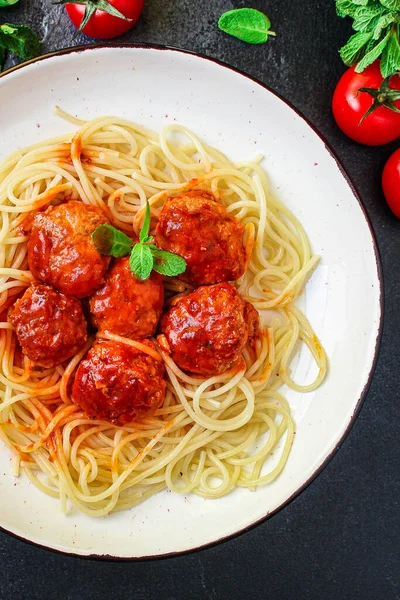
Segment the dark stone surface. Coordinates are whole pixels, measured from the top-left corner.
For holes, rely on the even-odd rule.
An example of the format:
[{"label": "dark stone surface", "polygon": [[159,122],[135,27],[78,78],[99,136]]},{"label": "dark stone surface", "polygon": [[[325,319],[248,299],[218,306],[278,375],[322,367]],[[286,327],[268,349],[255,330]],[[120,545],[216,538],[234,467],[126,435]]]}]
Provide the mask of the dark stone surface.
[{"label": "dark stone surface", "polygon": [[[349,36],[350,24],[336,17],[333,0],[287,0],[253,1],[251,5],[268,13],[278,37],[265,46],[248,46],[220,32],[215,23],[224,10],[249,4],[241,1],[215,0],[207,2],[147,0],[144,12],[136,27],[122,40],[161,43],[201,52],[229,63],[260,79],[287,98],[314,123],[335,149],[360,192],[375,229],[383,261],[386,295],[384,336],[378,364],[365,404],[349,436],[338,453],[316,481],[283,511],[250,532],[222,545],[184,557],[144,563],[101,563],[63,556],[25,544],[5,534],[0,534],[1,573],[0,580],[0,598],[75,600],[79,598],[148,600],[158,598],[170,600],[244,598],[310,600],[392,600],[400,598],[399,507],[400,492],[398,427],[399,371],[399,296],[400,222],[387,209],[380,188],[380,175],[384,162],[398,144],[374,148],[362,147],[345,138],[336,127],[330,113],[330,99],[336,82],[344,69],[336,51]],[[62,7],[52,6],[50,0],[22,0],[14,7],[0,10],[0,20],[31,25],[43,39],[43,52],[73,45],[73,29]],[[88,38],[80,35],[75,43],[90,43]]]}]

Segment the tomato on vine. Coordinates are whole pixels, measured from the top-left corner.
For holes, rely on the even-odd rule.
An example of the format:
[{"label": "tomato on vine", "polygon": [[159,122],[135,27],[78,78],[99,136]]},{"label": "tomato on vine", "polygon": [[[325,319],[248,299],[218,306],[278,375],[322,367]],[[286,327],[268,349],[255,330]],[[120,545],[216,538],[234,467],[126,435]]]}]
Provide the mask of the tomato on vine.
[{"label": "tomato on vine", "polygon": [[61,0],[55,4],[65,5],[66,9],[71,21],[78,30],[90,37],[98,39],[107,39],[117,37],[129,31],[138,20],[143,10],[144,0],[79,0],[75,2],[71,2],[67,0]]},{"label": "tomato on vine", "polygon": [[379,61],[375,61],[362,72],[358,74],[353,66],[345,72],[339,81],[334,92],[332,103],[333,115],[340,129],[349,137],[359,143],[369,145],[381,145],[397,139],[400,135],[400,78],[397,73],[383,80],[380,70]]}]

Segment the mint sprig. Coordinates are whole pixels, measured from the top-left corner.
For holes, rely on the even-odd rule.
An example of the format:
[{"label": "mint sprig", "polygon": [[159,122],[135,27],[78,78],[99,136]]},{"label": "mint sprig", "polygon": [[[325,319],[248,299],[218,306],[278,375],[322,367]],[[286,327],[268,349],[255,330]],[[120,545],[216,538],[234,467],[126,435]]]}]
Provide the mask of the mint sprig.
[{"label": "mint sprig", "polygon": [[145,280],[149,278],[152,270],[164,275],[171,276],[176,276],[186,271],[187,263],[182,257],[164,250],[160,250],[156,245],[149,243],[153,241],[153,236],[149,235],[151,220],[150,205],[146,200],[146,207],[145,216],[139,236],[139,243],[133,244],[132,240],[127,235],[110,225],[106,224],[98,226],[92,234],[93,241],[98,251],[103,255],[111,256],[119,258],[130,254],[129,262],[132,273],[140,280]]},{"label": "mint sprig", "polygon": [[339,17],[349,17],[353,19],[353,30],[357,31],[340,50],[340,55],[344,63],[348,66],[356,65],[355,72],[361,72],[380,57],[380,67],[382,75],[385,79],[400,70],[400,0],[336,0],[336,11]]},{"label": "mint sprig", "polygon": [[250,44],[262,44],[267,42],[270,36],[276,36],[276,33],[270,30],[271,22],[265,14],[253,8],[240,8],[225,12],[219,19],[218,26],[224,32]]},{"label": "mint sprig", "polygon": [[180,256],[158,248],[153,245],[149,245],[153,255],[154,261],[153,269],[157,272],[163,275],[170,276],[174,276],[177,274],[183,273],[186,269],[187,265],[185,259]]},{"label": "mint sprig", "polygon": [[118,258],[125,256],[129,253],[132,247],[132,240],[126,235],[109,224],[105,224],[97,227],[91,236],[96,247],[101,254]]},{"label": "mint sprig", "polygon": [[10,6],[15,4],[20,0],[0,0],[0,7],[5,7]]},{"label": "mint sprig", "polygon": [[148,201],[146,201],[146,206],[145,215],[140,233],[139,234],[139,240],[141,244],[145,244],[153,239],[153,237],[148,235],[150,230],[151,221],[151,217],[150,208]]},{"label": "mint sprig", "polygon": [[154,260],[153,256],[152,251],[148,245],[143,244],[139,243],[134,246],[131,252],[130,261],[129,260],[131,270],[138,278],[142,280],[146,280],[150,275],[154,265]]},{"label": "mint sprig", "polygon": [[15,54],[23,60],[28,60],[37,56],[40,52],[40,42],[37,36],[28,26],[22,25],[14,25],[9,23],[0,24],[0,71],[2,68],[6,58],[7,52],[11,52]]}]

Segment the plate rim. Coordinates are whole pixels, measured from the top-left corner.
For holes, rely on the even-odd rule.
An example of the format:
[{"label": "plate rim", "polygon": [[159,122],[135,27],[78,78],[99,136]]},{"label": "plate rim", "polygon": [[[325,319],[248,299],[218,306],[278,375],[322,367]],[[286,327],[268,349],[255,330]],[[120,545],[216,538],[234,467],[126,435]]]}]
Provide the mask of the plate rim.
[{"label": "plate rim", "polygon": [[0,525],[0,531],[27,544],[58,554],[87,560],[117,562],[145,562],[173,558],[190,554],[213,547],[243,535],[249,532],[266,521],[286,507],[302,493],[321,473],[337,453],[348,436],[361,410],[369,390],[377,364],[383,333],[385,299],[382,261],[374,227],[364,205],[360,194],[351,177],[347,172],[335,150],[331,144],[313,123],[295,106],[278,92],[265,83],[241,70],[219,59],[191,50],[162,44],[141,42],[110,42],[106,43],[83,44],[64,48],[38,56],[18,64],[0,73],[0,80],[10,74],[22,69],[31,64],[64,55],[75,54],[106,48],[111,49],[144,49],[162,51],[170,51],[195,57],[211,62],[242,76],[263,88],[283,102],[307,124],[324,144],[326,149],[334,160],[360,207],[370,233],[376,263],[379,288],[379,306],[380,310],[378,330],[376,338],[372,364],[362,391],[355,405],[354,410],[344,431],[329,454],[307,480],[281,504],[273,510],[240,530],[210,542],[185,550],[135,557],[125,557],[109,554],[99,554],[95,553],[85,554],[80,553],[78,549],[74,552],[57,549],[39,542],[33,541],[6,529]]}]

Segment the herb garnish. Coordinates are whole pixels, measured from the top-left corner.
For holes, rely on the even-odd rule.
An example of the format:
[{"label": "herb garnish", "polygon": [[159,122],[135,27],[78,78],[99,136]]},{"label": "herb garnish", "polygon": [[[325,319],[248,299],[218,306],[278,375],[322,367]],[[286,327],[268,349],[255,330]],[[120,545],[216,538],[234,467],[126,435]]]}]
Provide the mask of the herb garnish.
[{"label": "herb garnish", "polygon": [[357,32],[351,36],[346,45],[341,48],[339,52],[344,63],[349,66],[356,64],[355,72],[361,72],[380,57],[380,67],[383,78],[387,78],[400,70],[400,46],[399,42],[400,30],[400,0],[336,0],[336,9],[338,16],[343,17],[350,16],[353,20],[353,29]]},{"label": "herb garnish", "polygon": [[269,36],[276,36],[276,32],[270,31],[271,22],[265,14],[253,8],[240,8],[225,12],[220,18],[218,22],[218,26],[222,31],[250,44],[261,44],[268,41]]},{"label": "herb garnish", "polygon": [[104,255],[116,257],[117,258],[125,256],[132,250],[132,240],[126,235],[109,224],[105,224],[97,227],[93,233],[92,238],[99,252]]},{"label": "herb garnish", "polygon": [[147,279],[150,275],[152,270],[164,275],[171,276],[175,276],[183,273],[186,269],[186,261],[181,257],[168,251],[160,250],[156,245],[149,243],[154,239],[149,234],[151,220],[150,205],[146,200],[146,207],[145,216],[139,236],[139,242],[133,245],[132,240],[122,232],[110,225],[106,224],[98,226],[94,231],[92,235],[93,242],[98,250],[101,254],[119,258],[130,254],[130,258],[129,262],[131,270],[136,277],[141,280]]},{"label": "herb garnish", "polygon": [[14,53],[22,59],[26,60],[36,57],[40,52],[40,43],[38,38],[34,32],[28,26],[22,25],[16,25],[5,23],[0,26],[0,71],[4,64],[6,57],[7,51]]}]

